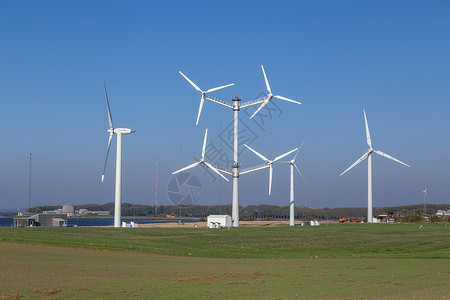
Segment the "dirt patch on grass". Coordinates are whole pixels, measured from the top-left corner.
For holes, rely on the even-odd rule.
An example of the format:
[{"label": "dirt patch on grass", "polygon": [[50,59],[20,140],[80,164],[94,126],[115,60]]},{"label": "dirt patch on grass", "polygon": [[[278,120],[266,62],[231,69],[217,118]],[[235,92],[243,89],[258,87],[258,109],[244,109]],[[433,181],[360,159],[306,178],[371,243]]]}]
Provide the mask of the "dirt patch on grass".
[{"label": "dirt patch on grass", "polygon": [[47,290],[41,289],[35,289],[29,292],[36,294],[49,295],[51,295],[56,294],[62,291],[61,289],[54,288],[52,289]]},{"label": "dirt patch on grass", "polygon": [[190,277],[173,279],[174,280],[178,282],[190,281],[194,281],[211,280],[221,278],[249,278],[256,279],[256,277],[268,276],[275,277],[282,277],[284,276],[277,273],[265,273],[258,271],[255,272],[251,273],[225,273],[220,276],[211,275],[211,276]]},{"label": "dirt patch on grass", "polygon": [[242,280],[244,281],[227,281],[219,284],[225,285],[229,285],[242,284],[249,284],[250,282],[246,280]]},{"label": "dirt patch on grass", "polygon": [[183,278],[173,279],[178,282],[189,281],[194,281],[209,280],[218,278],[218,276],[205,276],[201,277],[191,277]]},{"label": "dirt patch on grass", "polygon": [[365,267],[359,267],[355,269],[361,270],[374,269],[378,268],[372,265],[369,265]]},{"label": "dirt patch on grass", "polygon": [[257,272],[249,273],[236,273],[222,274],[223,279],[224,278],[233,277],[247,277],[264,276],[270,276],[277,277],[281,277],[283,276],[277,273],[265,273],[258,271]]},{"label": "dirt patch on grass", "polygon": [[[217,283],[214,284],[226,285],[232,285],[249,284],[257,284],[265,282],[265,280],[257,279],[249,281],[248,280],[236,281],[228,281]],[[211,283],[213,284],[215,283]]]},{"label": "dirt patch on grass", "polygon": [[393,285],[406,285],[406,283],[400,282],[394,282]]},{"label": "dirt patch on grass", "polygon": [[86,291],[87,292],[91,290],[87,288],[78,288],[73,291],[82,292]]},{"label": "dirt patch on grass", "polygon": [[378,283],[385,284],[389,284],[393,282],[388,280],[387,280],[385,281],[378,281]]},{"label": "dirt patch on grass", "polygon": [[100,295],[104,296],[108,296],[112,295],[110,292],[102,290],[102,291],[99,292]]},{"label": "dirt patch on grass", "polygon": [[10,294],[8,295],[0,295],[0,300],[17,300],[21,298],[22,296],[18,294]]}]

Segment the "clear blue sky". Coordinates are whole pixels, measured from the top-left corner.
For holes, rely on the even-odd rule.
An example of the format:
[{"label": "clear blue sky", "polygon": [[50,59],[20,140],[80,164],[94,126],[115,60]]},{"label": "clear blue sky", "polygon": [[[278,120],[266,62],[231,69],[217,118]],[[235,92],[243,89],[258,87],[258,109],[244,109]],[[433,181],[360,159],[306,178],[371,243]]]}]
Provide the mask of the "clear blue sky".
[{"label": "clear blue sky", "polygon": [[[343,176],[338,175],[365,152],[366,144],[362,109],[366,109],[374,147],[410,164],[410,169],[378,156],[374,157],[374,206],[403,205],[423,202],[422,189],[429,187],[429,203],[450,203],[446,190],[450,188],[450,117],[450,1],[157,1],[0,1],[0,122],[3,129],[0,150],[0,208],[26,207],[28,199],[28,153],[33,152],[32,205],[102,203],[114,201],[115,142],[112,147],[105,182],[100,181],[106,148],[108,124],[103,84],[106,80],[115,127],[131,127],[137,133],[123,138],[123,202],[153,204],[155,195],[155,156],[159,157],[159,204],[170,204],[166,192],[171,172],[199,157],[205,128],[209,128],[209,139],[230,157],[232,153],[219,134],[232,122],[232,111],[211,102],[205,103],[199,125],[195,125],[200,96],[178,73],[180,69],[203,89],[234,82],[235,86],[213,94],[228,102],[236,92],[245,100],[251,100],[266,90],[260,66],[265,67],[273,92],[303,102],[301,106],[274,99],[278,111],[260,127],[241,114],[243,120],[254,133],[253,148],[272,158],[297,146],[302,140],[306,141],[297,161],[307,181],[306,185],[296,176],[296,204],[316,207],[367,206],[367,163],[362,163]],[[287,165],[276,165],[272,197],[267,196],[268,170],[242,176],[240,183],[240,205],[263,204],[289,205],[289,170]],[[199,168],[192,171],[202,182],[203,193],[197,205],[231,204],[232,183],[212,181]],[[259,164],[261,160],[244,150],[240,158],[243,167]]]}]

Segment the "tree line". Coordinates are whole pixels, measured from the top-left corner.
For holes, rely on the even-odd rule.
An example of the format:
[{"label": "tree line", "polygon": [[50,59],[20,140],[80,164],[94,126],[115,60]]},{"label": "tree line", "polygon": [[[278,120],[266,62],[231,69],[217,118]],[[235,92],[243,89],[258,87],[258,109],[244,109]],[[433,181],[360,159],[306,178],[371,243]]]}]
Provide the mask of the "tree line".
[{"label": "tree line", "polygon": [[[123,216],[175,217],[184,217],[205,218],[209,215],[231,215],[231,205],[214,205],[210,206],[194,205],[168,205],[154,206],[126,203],[122,203],[121,208]],[[321,208],[311,208],[307,206],[297,206],[294,211],[296,219],[309,219],[307,218],[322,219],[357,218],[363,218],[367,216],[367,208],[363,207]],[[257,205],[239,206],[240,218],[254,219],[259,218],[266,218],[285,219],[289,218],[289,206],[285,206],[263,205]],[[413,205],[388,207],[373,207],[374,215],[385,214],[394,216],[401,215],[405,216],[412,215],[417,215],[422,212],[423,204],[417,204]],[[75,206],[75,210],[82,209],[86,209],[90,211],[109,211],[112,216],[114,212],[114,202],[103,204],[86,204]],[[450,209],[450,204],[426,204],[427,212],[430,216],[436,214],[437,210],[446,210]],[[41,213],[45,211],[50,211],[63,208],[61,206],[38,206],[30,209],[29,212],[34,213]]]}]

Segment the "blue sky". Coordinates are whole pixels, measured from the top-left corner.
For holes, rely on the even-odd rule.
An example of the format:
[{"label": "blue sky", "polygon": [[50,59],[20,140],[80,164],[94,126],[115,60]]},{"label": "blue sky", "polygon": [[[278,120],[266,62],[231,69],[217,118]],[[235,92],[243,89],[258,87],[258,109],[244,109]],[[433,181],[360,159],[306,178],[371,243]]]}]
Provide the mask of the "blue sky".
[{"label": "blue sky", "polygon": [[[205,103],[199,125],[195,125],[200,96],[177,72],[181,70],[203,89],[234,82],[235,86],[216,92],[212,96],[228,101],[237,93],[246,101],[266,92],[260,65],[265,67],[273,92],[303,102],[302,106],[275,100],[271,107],[275,112],[262,126],[250,121],[244,110],[241,114],[242,121],[253,134],[252,147],[270,158],[290,150],[306,139],[297,161],[307,181],[306,185],[296,176],[296,204],[317,207],[365,206],[367,202],[367,163],[362,163],[341,177],[340,173],[364,153],[366,146],[362,109],[366,109],[374,147],[412,165],[408,168],[381,157],[374,157],[374,206],[403,205],[423,202],[422,189],[429,187],[429,203],[450,203],[446,190],[450,187],[449,131],[450,65],[450,1],[197,1],[193,2],[173,1],[0,1],[0,120],[3,129],[0,165],[0,208],[26,207],[28,199],[28,153],[33,152],[32,205],[103,203],[114,200],[115,142],[113,146],[104,184],[100,180],[106,150],[108,125],[103,84],[106,80],[115,127],[131,127],[137,133],[123,138],[123,202],[153,204],[155,196],[155,158],[159,157],[159,204],[171,204],[166,193],[172,172],[181,166],[193,163],[201,150],[204,130],[209,127],[209,140],[231,158],[231,152],[221,134],[232,121],[233,114],[228,109],[211,102]],[[289,205],[289,170],[287,165],[276,165],[272,196],[268,197],[268,170],[241,176],[240,183],[240,205],[263,204]],[[191,172],[201,180],[203,194],[196,204],[231,204],[232,183],[213,181],[199,168]],[[261,160],[244,150],[239,158],[244,167],[260,164]]]}]

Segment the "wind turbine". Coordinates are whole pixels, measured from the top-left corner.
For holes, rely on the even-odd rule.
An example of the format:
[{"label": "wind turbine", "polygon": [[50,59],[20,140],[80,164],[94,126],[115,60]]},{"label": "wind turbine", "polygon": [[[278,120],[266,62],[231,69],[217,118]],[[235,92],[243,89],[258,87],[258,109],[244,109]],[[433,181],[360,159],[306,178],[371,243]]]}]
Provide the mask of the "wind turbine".
[{"label": "wind turbine", "polygon": [[281,155],[272,160],[270,160],[255,150],[248,146],[249,145],[244,144],[245,147],[247,148],[263,160],[265,161],[266,165],[268,165],[270,170],[269,173],[269,195],[271,195],[272,182],[273,172],[273,163],[281,159],[290,154],[298,149],[299,148],[296,148]]},{"label": "wind turbine", "polygon": [[378,150],[374,150],[372,147],[371,139],[365,110],[363,110],[365,122],[366,133],[367,143],[369,147],[366,151],[364,155],[361,157],[342,173],[339,175],[341,176],[349,170],[367,158],[368,158],[368,215],[367,220],[369,223],[373,223],[372,202],[372,153],[375,153],[379,155],[404,165],[410,168],[410,166],[395,158]]},{"label": "wind turbine", "polygon": [[266,85],[266,87],[269,93],[266,97],[265,99],[259,107],[253,114],[250,118],[251,119],[265,106],[271,101],[273,97],[286,101],[298,104],[302,104],[300,102],[292,100],[288,98],[278,95],[273,95],[267,78],[263,65],[261,65]]},{"label": "wind turbine", "polygon": [[198,125],[199,120],[204,102],[205,96],[208,93],[215,91],[234,85],[234,83],[221,86],[209,89],[206,91],[201,90],[200,88],[185,75],[180,71],[179,72],[195,89],[201,93],[201,99],[198,114],[196,122],[196,125]]},{"label": "wind turbine", "polygon": [[424,204],[423,215],[427,216],[426,215],[426,206],[427,190],[429,188],[425,188],[422,192],[424,193]]},{"label": "wind turbine", "polygon": [[206,145],[208,129],[206,129],[205,134],[204,141],[202,149],[202,155],[201,160],[195,163],[185,167],[172,173],[173,175],[177,173],[182,172],[191,168],[195,167],[199,165],[205,166],[205,167],[209,168],[220,176],[227,181],[229,181],[228,179],[219,172],[219,170],[209,163],[205,161],[205,157]]},{"label": "wind turbine", "polygon": [[[242,171],[239,171],[240,166],[238,160],[239,152],[238,145],[239,130],[238,132],[239,122],[239,111],[244,108],[254,105],[270,101],[274,95],[272,95],[269,88],[269,96],[247,102],[240,104],[241,100],[237,95],[232,99],[233,103],[231,104],[218,99],[212,98],[206,95],[207,93],[233,85],[231,84],[208,90],[205,92],[203,91],[183,74],[180,70],[179,72],[197,91],[201,92],[202,95],[196,124],[198,124],[200,114],[202,109],[203,103],[205,99],[216,103],[231,109],[233,110],[234,120],[233,157],[233,163],[231,172],[217,168],[221,172],[231,175],[233,179],[232,204],[232,227],[239,227],[239,177],[244,174],[256,171],[268,167],[268,165],[259,166],[254,168],[250,168]],[[284,97],[278,96],[279,99],[285,100]],[[269,86],[264,72],[266,80],[266,86]]]},{"label": "wind turbine", "polygon": [[121,178],[122,160],[122,135],[130,134],[136,132],[132,130],[127,128],[114,128],[110,108],[106,87],[106,83],[104,83],[109,123],[110,129],[106,131],[109,132],[109,137],[106,156],[104,167],[101,180],[104,181],[105,174],[109,153],[110,148],[113,136],[115,133],[117,136],[117,140],[116,163],[116,171],[115,194],[115,198],[114,221],[114,227],[120,227],[121,223],[121,186],[122,182]]},{"label": "wind turbine", "polygon": [[284,163],[289,163],[290,165],[290,220],[289,225],[294,227],[295,223],[294,216],[295,215],[294,196],[294,167],[298,172],[305,183],[306,183],[306,181],[303,176],[299,169],[295,163],[295,160],[299,152],[303,145],[304,141],[304,139],[302,143],[300,146],[297,151],[297,152],[292,160],[287,162],[281,162]]}]

